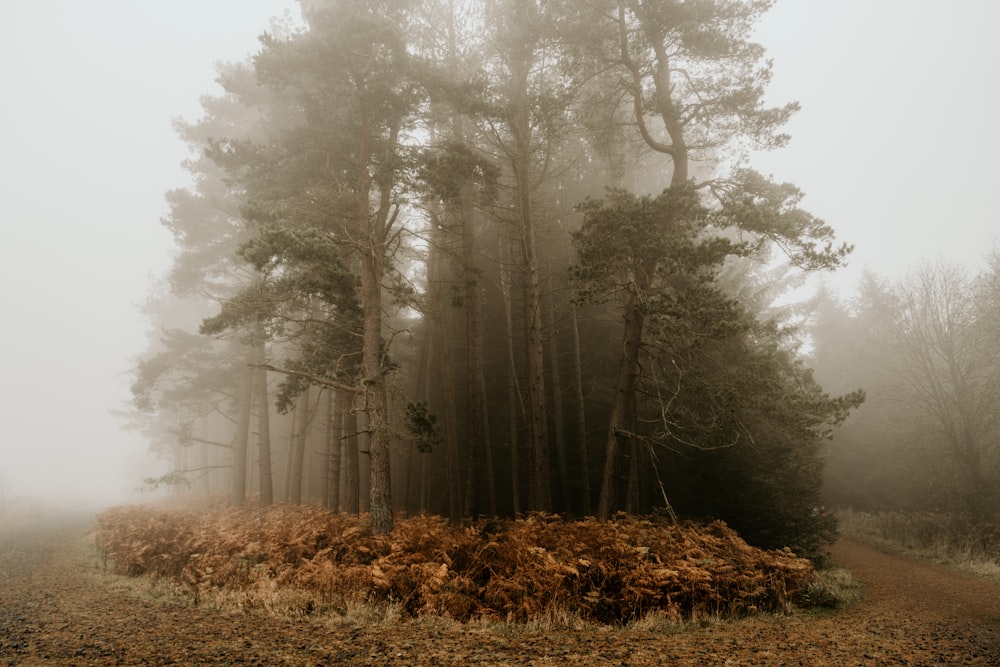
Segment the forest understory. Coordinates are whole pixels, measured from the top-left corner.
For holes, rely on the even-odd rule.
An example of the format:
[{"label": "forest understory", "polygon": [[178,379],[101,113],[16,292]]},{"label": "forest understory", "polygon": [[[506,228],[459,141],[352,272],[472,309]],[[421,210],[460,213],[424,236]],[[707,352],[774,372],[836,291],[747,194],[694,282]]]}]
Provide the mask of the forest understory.
[{"label": "forest understory", "polygon": [[834,560],[864,582],[862,600],[841,610],[788,609],[727,620],[704,617],[695,622],[681,622],[654,615],[625,626],[586,624],[568,615],[543,622],[511,623],[488,619],[464,623],[438,615],[370,614],[360,612],[288,616],[260,610],[227,611],[191,604],[146,579],[110,574],[96,549],[93,517],[35,519],[0,534],[0,665],[242,664],[247,665],[768,665],[1000,665],[1000,587],[950,570],[885,553],[857,542],[840,540],[830,551]]}]

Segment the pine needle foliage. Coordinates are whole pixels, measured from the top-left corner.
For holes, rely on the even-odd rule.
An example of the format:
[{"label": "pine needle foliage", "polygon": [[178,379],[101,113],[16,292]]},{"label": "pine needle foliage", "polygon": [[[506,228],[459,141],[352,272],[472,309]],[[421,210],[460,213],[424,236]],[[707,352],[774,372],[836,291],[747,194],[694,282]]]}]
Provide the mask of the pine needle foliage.
[{"label": "pine needle foliage", "polygon": [[605,522],[588,519],[568,521],[556,515],[532,514],[516,520],[483,520],[457,525],[436,516],[418,516],[399,520],[392,535],[372,535],[366,518],[306,506],[244,507],[213,507],[194,510],[167,510],[146,506],[129,506],[106,510],[98,518],[98,545],[106,560],[119,573],[171,581],[189,588],[196,602],[205,592],[289,589],[311,592],[327,609],[362,599],[372,604],[394,604],[410,616],[443,616],[459,620],[488,619],[527,623],[565,609],[597,624],[623,624],[656,612],[680,620],[709,616],[731,618],[758,612],[787,610],[809,580],[813,566],[787,550],[764,551],[750,546],[722,522],[677,524],[661,519],[618,515]]}]

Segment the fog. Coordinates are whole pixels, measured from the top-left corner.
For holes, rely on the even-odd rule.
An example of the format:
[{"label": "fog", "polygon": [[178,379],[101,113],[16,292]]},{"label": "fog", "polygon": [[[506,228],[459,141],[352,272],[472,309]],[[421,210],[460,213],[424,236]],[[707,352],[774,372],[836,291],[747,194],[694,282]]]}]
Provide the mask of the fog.
[{"label": "fog", "polygon": [[857,244],[850,267],[836,279],[840,284],[851,285],[865,266],[880,274],[900,276],[920,258],[949,260],[977,267],[998,238],[997,214],[1000,194],[993,181],[1000,170],[1000,130],[994,120],[1000,110],[1000,84],[993,69],[1000,58],[1000,47],[989,31],[1000,16],[1000,5],[983,0],[944,4],[926,1],[883,0],[828,3],[790,0],[777,3],[758,36],[775,60],[774,99],[799,99],[803,108],[787,127],[793,139],[788,149],[756,159],[762,170],[771,170],[778,178],[794,182],[807,194],[803,205],[832,224],[842,239]]},{"label": "fog", "polygon": [[171,239],[158,221],[166,212],[163,192],[188,182],[180,163],[188,154],[170,126],[173,116],[197,117],[200,96],[214,90],[214,62],[242,59],[256,49],[256,36],[268,26],[271,17],[296,8],[295,2],[278,0],[148,3],[111,0],[57,2],[1,3],[0,20],[9,32],[0,46],[0,74],[4,101],[0,108],[4,139],[0,160],[3,219],[0,229],[0,283],[4,313],[1,339],[5,357],[0,388],[4,433],[0,443],[0,476],[5,497],[26,496],[94,504],[113,503],[133,495],[150,463],[145,460],[145,443],[135,434],[124,432],[112,411],[122,408],[130,396],[127,368],[146,345],[148,327],[138,308],[169,263]]},{"label": "fog", "polygon": [[[171,240],[158,221],[166,212],[163,193],[188,181],[180,165],[187,151],[171,130],[171,117],[198,117],[200,95],[215,92],[213,62],[241,59],[255,50],[256,35],[268,27],[269,18],[296,7],[290,0],[140,3],[123,0],[59,1],[43,3],[3,3],[0,18],[10,33],[0,45],[0,74],[4,99],[0,114],[5,140],[0,156],[3,220],[0,225],[3,364],[0,387],[4,432],[0,444],[0,491],[7,499],[18,495],[99,505],[133,499],[144,475],[159,468],[145,457],[146,444],[113,414],[129,401],[128,366],[146,348],[149,332],[139,307],[169,264]],[[758,34],[775,61],[773,101],[800,100],[803,109],[787,128],[793,139],[788,149],[754,158],[757,168],[798,185],[807,195],[803,206],[833,225],[841,239],[857,245],[850,267],[832,280],[847,293],[863,268],[898,277],[921,257],[978,265],[996,241],[997,189],[993,183],[1000,152],[998,85],[994,71],[1000,49],[991,32],[1000,18],[1000,6],[986,0],[957,3],[786,0],[778,3]]]}]

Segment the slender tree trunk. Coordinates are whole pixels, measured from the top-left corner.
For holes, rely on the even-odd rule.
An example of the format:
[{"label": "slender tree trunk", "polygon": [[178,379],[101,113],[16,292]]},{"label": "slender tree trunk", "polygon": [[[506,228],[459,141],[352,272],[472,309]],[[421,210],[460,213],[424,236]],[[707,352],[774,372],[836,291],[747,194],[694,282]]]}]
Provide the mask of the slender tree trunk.
[{"label": "slender tree trunk", "polygon": [[484,361],[484,331],[481,281],[481,270],[479,264],[479,251],[475,240],[474,211],[472,204],[471,184],[467,183],[462,187],[460,212],[462,223],[463,260],[465,292],[467,347],[467,383],[469,399],[469,452],[466,475],[466,516],[476,513],[475,491],[481,468],[480,462],[485,464],[487,481],[489,512],[491,516],[497,515],[497,502],[491,442]]},{"label": "slender tree trunk", "polygon": [[586,407],[584,395],[581,352],[579,330],[576,304],[572,302],[570,311],[573,347],[574,381],[576,396],[577,412],[576,416],[577,436],[577,446],[580,465],[580,485],[582,500],[582,511],[585,516],[589,516],[592,512],[592,505],[590,483],[589,460],[586,419]]},{"label": "slender tree trunk", "polygon": [[631,439],[629,431],[629,412],[639,370],[639,356],[644,320],[643,316],[636,303],[637,296],[634,290],[629,295],[625,308],[625,327],[623,336],[622,349],[616,378],[615,389],[605,444],[605,457],[598,508],[598,516],[603,519],[608,518],[616,505],[616,470],[620,445]]},{"label": "slender tree trunk", "polygon": [[[463,279],[465,290],[467,353],[467,374],[469,443],[466,465],[466,484],[464,514],[469,517],[478,511],[478,496],[476,489],[481,463],[485,463],[488,489],[489,512],[494,517],[497,512],[495,480],[490,434],[484,363],[484,333],[481,282],[482,273],[476,239],[473,183],[469,174],[459,189],[458,213],[461,229]],[[448,67],[453,80],[460,79],[456,11],[453,0],[449,4],[448,36],[449,40]],[[452,113],[452,131],[455,139],[464,145],[467,139],[462,114]]]},{"label": "slender tree trunk", "polygon": [[629,441],[629,471],[627,483],[626,502],[626,512],[630,514],[638,514],[639,496],[638,480],[639,474],[639,450],[637,441],[634,438]]},{"label": "slender tree trunk", "polygon": [[[175,440],[172,446],[172,464],[174,473],[186,470],[188,466],[186,460],[187,456],[184,445],[180,442]],[[180,484],[174,484],[171,488],[170,492],[172,496],[177,497],[181,496],[184,492],[184,487]]]},{"label": "slender tree trunk", "polygon": [[337,512],[340,508],[340,492],[341,460],[343,424],[346,392],[331,389],[327,399],[326,460],[326,478],[325,505],[330,511]]},{"label": "slender tree trunk", "polygon": [[420,474],[420,495],[419,508],[421,513],[428,512],[430,504],[430,488],[431,484],[430,467],[430,455],[427,453],[423,453],[420,458],[421,473]]},{"label": "slender tree trunk", "polygon": [[[267,382],[267,371],[262,368],[256,368],[258,407],[258,445],[260,488],[260,505],[265,506],[270,506],[274,500],[270,431],[270,407]],[[257,366],[262,365],[265,361],[265,349],[262,341],[255,346]]]},{"label": "slender tree trunk", "polygon": [[[430,465],[433,453],[428,451],[420,454],[420,489],[419,508],[421,513],[426,513],[430,508],[431,469]],[[423,376],[423,381],[420,385],[423,391],[423,399],[429,401],[432,392],[433,378],[432,370],[434,353],[433,337],[429,336],[425,338],[424,347],[423,363],[421,367]]]},{"label": "slender tree trunk", "polygon": [[505,266],[506,244],[501,233],[499,244],[501,265],[500,281],[504,304],[506,337],[509,374],[508,381],[508,422],[511,456],[511,478],[513,511],[515,515],[521,514],[520,489],[520,456],[518,422],[518,410],[522,415],[526,413],[518,379],[518,371],[514,349],[514,335],[513,308],[511,296],[511,284],[509,268]]},{"label": "slender tree trunk", "polygon": [[200,482],[199,486],[201,493],[208,497],[211,493],[212,489],[211,483],[209,451],[207,441],[211,440],[213,435],[211,429],[212,423],[210,417],[203,417],[200,421],[202,437],[204,441],[196,445],[198,448],[200,465],[204,472],[200,477]]},{"label": "slender tree trunk", "polygon": [[358,416],[353,404],[353,397],[349,397],[351,405],[344,417],[344,424],[345,430],[342,436],[342,440],[345,444],[346,460],[346,467],[344,483],[344,511],[353,514],[359,514],[360,510],[359,448],[358,435]]},{"label": "slender tree trunk", "polygon": [[[438,373],[438,394],[443,424],[448,496],[448,512],[451,519],[458,520],[462,513],[462,479],[458,437],[457,413],[455,387],[455,364],[452,337],[447,315],[451,310],[445,307],[446,295],[442,293],[451,282],[450,276],[444,267],[447,255],[443,248],[447,246],[450,239],[441,224],[435,224],[428,259],[430,324],[436,353],[434,357]],[[434,218],[440,223],[440,215]]]},{"label": "slender tree trunk", "polygon": [[237,430],[233,448],[233,472],[231,501],[233,505],[241,505],[245,502],[247,485],[247,464],[254,377],[251,366],[254,360],[254,352],[252,348],[247,348],[244,363],[244,367],[241,372],[237,424]]},{"label": "slender tree trunk", "polygon": [[[361,259],[361,289],[363,320],[361,385],[369,446],[369,508],[372,532],[377,535],[392,533],[394,525],[390,463],[390,440],[386,376],[389,370],[383,357],[382,321],[382,283],[385,272],[387,237],[393,222],[392,190],[394,179],[393,169],[382,168],[376,177],[370,173],[372,152],[375,148],[375,140],[366,108],[361,108],[359,142],[357,156],[356,217]],[[386,165],[395,162],[401,120],[396,119],[382,148]],[[377,198],[377,207],[373,212],[371,205],[373,187]],[[357,85],[366,94],[366,83],[362,79]]]},{"label": "slender tree trunk", "polygon": [[534,213],[531,198],[531,135],[529,103],[527,94],[529,61],[526,59],[516,64],[515,86],[510,123],[514,143],[513,168],[516,185],[516,208],[520,236],[523,289],[523,315],[526,332],[525,347],[527,367],[528,427],[531,456],[529,470],[529,506],[531,510],[551,511],[552,507],[546,403],[541,294]]},{"label": "slender tree trunk", "polygon": [[[598,511],[599,518],[609,517],[615,503],[615,472],[620,443],[630,438],[629,415],[639,372],[639,357],[644,326],[644,317],[640,307],[640,299],[650,285],[659,260],[654,259],[644,263],[635,275],[624,308],[624,327],[622,348],[605,446],[605,457]],[[644,140],[653,149],[671,155],[672,169],[668,189],[686,187],[688,179],[688,150],[680,121],[673,115],[675,107],[671,99],[671,64],[661,36],[650,33],[648,37],[656,57],[653,97],[657,100],[657,107],[671,145],[664,147],[646,130],[642,101],[643,93],[641,74],[627,50],[628,38],[624,18],[627,8],[625,2],[619,2],[619,23],[621,31],[622,62],[631,69],[635,119]],[[644,29],[652,31],[652,23],[643,22]]]},{"label": "slender tree trunk", "polygon": [[296,415],[297,428],[294,433],[291,456],[289,502],[293,504],[301,504],[303,492],[303,479],[306,443],[310,421],[310,389],[308,386],[298,397],[295,411]]},{"label": "slender tree trunk", "polygon": [[288,432],[287,439],[288,445],[285,460],[284,483],[283,496],[286,502],[289,502],[291,498],[292,478],[294,446],[298,424],[301,417],[294,408],[288,418]]},{"label": "slender tree trunk", "polygon": [[[380,535],[392,533],[394,522],[391,488],[390,460],[386,388],[382,365],[379,360],[374,363],[365,363],[365,383],[364,400],[367,432],[369,444],[369,509],[373,534]],[[367,344],[365,358],[371,361],[370,355],[375,355],[376,359],[382,354],[379,349],[371,350]],[[381,319],[381,306],[377,315]]]},{"label": "slender tree trunk", "polygon": [[554,298],[549,293],[546,302],[549,359],[552,395],[553,399],[553,427],[555,448],[557,459],[557,466],[563,511],[571,512],[572,506],[570,495],[568,466],[566,448],[565,428],[563,410],[563,397],[560,364],[560,352],[558,338],[558,320]]}]

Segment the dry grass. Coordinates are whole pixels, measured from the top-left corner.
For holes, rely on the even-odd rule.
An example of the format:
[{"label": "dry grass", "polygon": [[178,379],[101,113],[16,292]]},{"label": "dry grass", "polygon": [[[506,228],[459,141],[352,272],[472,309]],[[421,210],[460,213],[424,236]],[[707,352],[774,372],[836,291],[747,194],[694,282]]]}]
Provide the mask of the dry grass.
[{"label": "dry grass", "polygon": [[939,563],[950,565],[979,576],[1000,582],[1000,529],[994,526],[971,526],[946,513],[863,512],[844,510],[837,512],[838,523],[842,535],[898,553],[903,553]]},{"label": "dry grass", "polygon": [[832,567],[816,571],[810,576],[800,594],[799,603],[806,607],[830,609],[839,609],[850,605],[860,600],[862,596],[862,584],[848,569]]},{"label": "dry grass", "polygon": [[334,514],[312,507],[281,506],[265,509],[214,507],[174,511],[132,506],[108,510],[99,517],[97,546],[115,571],[181,586],[193,604],[283,615],[332,614],[344,617],[367,615],[366,624],[429,616],[574,628],[584,624],[622,624],[652,617],[671,622],[712,617],[729,618],[757,612],[786,610],[810,580],[812,565],[787,551],[764,551],[750,547],[724,524],[680,524],[622,516],[604,523],[591,519],[569,522],[552,515],[532,515],[516,521],[490,520],[455,526],[438,517],[422,516],[399,520],[392,536],[371,536],[362,517]]}]

